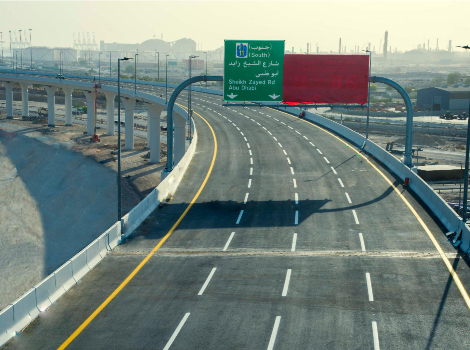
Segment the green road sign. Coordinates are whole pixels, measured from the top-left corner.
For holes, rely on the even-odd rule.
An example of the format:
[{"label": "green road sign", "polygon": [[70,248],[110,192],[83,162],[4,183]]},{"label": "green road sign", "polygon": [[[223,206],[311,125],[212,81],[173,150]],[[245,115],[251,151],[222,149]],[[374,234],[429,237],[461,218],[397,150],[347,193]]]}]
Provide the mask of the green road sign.
[{"label": "green road sign", "polygon": [[282,101],[283,97],[283,83],[284,49],[285,41],[281,40],[270,41],[262,40],[225,40],[224,65],[224,101]]}]

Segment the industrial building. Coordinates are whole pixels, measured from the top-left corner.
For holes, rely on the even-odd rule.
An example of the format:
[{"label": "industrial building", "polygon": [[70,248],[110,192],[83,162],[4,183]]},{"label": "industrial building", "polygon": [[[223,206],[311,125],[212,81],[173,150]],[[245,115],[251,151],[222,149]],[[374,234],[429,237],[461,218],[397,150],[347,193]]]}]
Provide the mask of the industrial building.
[{"label": "industrial building", "polygon": [[463,86],[443,87],[433,87],[421,89],[417,91],[417,106],[429,111],[444,111],[449,110],[453,112],[468,111],[470,102],[470,88],[467,84]]}]

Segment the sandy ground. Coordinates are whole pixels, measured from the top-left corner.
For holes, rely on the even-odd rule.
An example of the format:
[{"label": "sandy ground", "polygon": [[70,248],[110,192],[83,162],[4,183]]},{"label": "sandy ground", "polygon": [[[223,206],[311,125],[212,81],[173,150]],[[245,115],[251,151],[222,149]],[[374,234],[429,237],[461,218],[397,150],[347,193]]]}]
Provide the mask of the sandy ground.
[{"label": "sandy ground", "polygon": [[[0,278],[0,310],[41,280],[82,249],[117,220],[117,204],[116,200],[117,186],[117,136],[102,135],[106,130],[97,130],[102,142],[93,142],[86,134],[86,127],[78,124],[68,128],[59,120],[55,128],[48,128],[46,119],[25,121],[16,116],[14,120],[7,120],[4,113],[0,113]],[[124,215],[160,183],[160,173],[164,167],[166,159],[166,149],[162,143],[162,163],[151,165],[147,156],[146,140],[135,136],[135,150],[122,152],[122,202]],[[122,136],[122,150],[125,142]]]}]

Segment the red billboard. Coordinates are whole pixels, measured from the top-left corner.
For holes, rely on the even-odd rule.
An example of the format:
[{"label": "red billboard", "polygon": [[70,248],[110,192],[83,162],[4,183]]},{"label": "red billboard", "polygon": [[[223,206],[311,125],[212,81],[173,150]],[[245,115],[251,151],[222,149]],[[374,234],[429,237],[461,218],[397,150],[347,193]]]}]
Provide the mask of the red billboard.
[{"label": "red billboard", "polygon": [[305,55],[287,54],[284,58],[283,93],[283,103],[292,104],[302,103],[306,104],[317,103],[348,103],[363,104],[367,103],[369,71],[369,56],[365,55]]}]

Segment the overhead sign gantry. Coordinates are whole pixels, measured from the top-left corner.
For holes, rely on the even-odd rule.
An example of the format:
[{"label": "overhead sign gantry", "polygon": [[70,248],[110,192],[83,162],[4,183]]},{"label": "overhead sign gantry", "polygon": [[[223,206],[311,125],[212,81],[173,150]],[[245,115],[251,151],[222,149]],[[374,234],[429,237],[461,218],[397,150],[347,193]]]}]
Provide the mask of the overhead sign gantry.
[{"label": "overhead sign gantry", "polygon": [[282,40],[267,41],[259,40],[225,40],[224,63],[224,101],[273,101],[282,102],[283,96],[284,47],[286,41]]}]

